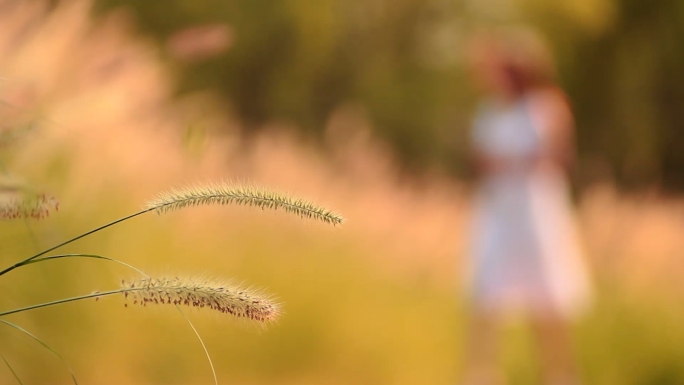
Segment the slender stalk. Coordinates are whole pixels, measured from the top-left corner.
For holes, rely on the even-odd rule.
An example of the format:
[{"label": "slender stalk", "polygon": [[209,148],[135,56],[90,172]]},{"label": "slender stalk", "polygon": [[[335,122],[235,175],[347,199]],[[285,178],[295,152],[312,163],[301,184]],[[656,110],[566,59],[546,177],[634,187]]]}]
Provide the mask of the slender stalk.
[{"label": "slender stalk", "polygon": [[[94,254],[62,254],[33,259],[23,264],[26,265],[42,262],[49,260],[67,258],[87,258],[100,259],[118,263],[131,269],[134,270],[144,276],[149,278],[149,276],[141,270],[131,265],[116,259]],[[213,375],[215,385],[218,385],[217,375],[212,361],[207,348],[202,338],[192,322],[177,304],[175,307],[180,313],[192,329],[199,341],[203,349]],[[15,325],[9,325],[21,330],[29,335],[45,346],[64,361],[58,353],[52,349],[48,347],[34,336]],[[0,322],[10,324],[6,321],[0,319]]]},{"label": "slender stalk", "polygon": [[334,225],[343,223],[344,218],[328,210],[301,199],[294,199],[282,194],[258,188],[247,186],[233,186],[222,184],[195,187],[179,190],[173,190],[148,203],[148,207],[138,212],[101,226],[59,244],[43,251],[0,271],[0,276],[21,266],[34,259],[77,240],[119,223],[151,211],[162,213],[189,206],[213,204],[232,204],[253,206],[272,209],[281,209],[305,218],[314,218]]},{"label": "slender stalk", "polygon": [[89,258],[106,260],[120,264],[134,270],[144,276],[149,277],[148,275],[139,269],[131,265],[119,260],[99,255],[91,254],[64,254],[60,255],[56,255],[44,257],[37,258],[30,261],[24,263],[22,266],[41,262],[49,260],[67,258]]},{"label": "slender stalk", "polygon": [[33,305],[25,307],[3,312],[0,313],[0,317],[8,315],[36,309],[40,308],[47,307],[69,302],[98,297],[102,297],[122,293],[126,291],[131,291],[137,289],[118,289],[113,291],[99,292],[80,296],[57,300],[40,304]]},{"label": "slender stalk", "polygon": [[194,325],[187,316],[178,305],[175,305],[176,308],[188,323],[197,337],[203,349],[209,363],[212,373],[214,380],[214,385],[218,385],[218,381],[215,369],[209,353],[207,348],[203,340]]},{"label": "slender stalk", "polygon": [[146,213],[150,211],[154,210],[154,208],[149,208],[127,216],[106,224],[98,227],[94,229],[70,239],[50,248],[36,254],[11,266],[0,271],[0,276],[21,266],[26,264],[32,260],[48,253],[54,250],[87,236],[112,226],[119,223],[138,216]]},{"label": "slender stalk", "polygon": [[13,375],[14,377],[20,385],[23,385],[23,383],[13,368],[5,357],[0,352],[0,357],[5,363]]},{"label": "slender stalk", "polygon": [[78,382],[74,373],[71,367],[65,359],[55,350],[46,343],[37,337],[21,327],[10,322],[0,319],[0,322],[5,324],[20,331],[33,339],[37,342],[56,356],[65,366],[69,372],[75,385],[78,385]]}]

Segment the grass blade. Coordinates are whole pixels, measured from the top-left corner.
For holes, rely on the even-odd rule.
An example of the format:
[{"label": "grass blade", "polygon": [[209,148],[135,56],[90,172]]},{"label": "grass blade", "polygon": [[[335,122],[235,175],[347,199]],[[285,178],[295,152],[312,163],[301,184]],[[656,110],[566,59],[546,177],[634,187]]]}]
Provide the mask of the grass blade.
[{"label": "grass blade", "polygon": [[[144,276],[149,277],[146,273],[135,267],[124,262],[112,258],[91,254],[65,254],[61,255],[50,256],[32,260],[25,264],[29,264],[36,263],[48,260],[66,258],[86,258],[101,259],[118,263],[134,270]],[[218,385],[217,375],[209,353],[203,340],[194,325],[191,321],[178,305],[175,305],[177,309],[190,326],[198,339],[204,351],[211,369],[215,385]]]},{"label": "grass blade", "polygon": [[23,383],[17,374],[8,361],[2,353],[0,353],[0,356],[7,366],[12,373],[15,378],[20,385],[23,385]]},{"label": "grass blade", "polygon": [[63,254],[61,255],[57,255],[37,258],[26,262],[19,266],[22,266],[45,261],[49,260],[67,258],[89,258],[106,260],[120,264],[134,270],[144,276],[149,276],[139,269],[131,265],[119,260],[112,258],[99,255],[91,254]]},{"label": "grass blade", "polygon": [[56,351],[40,339],[35,336],[26,330],[17,325],[7,321],[0,319],[0,323],[1,322],[22,332],[36,341],[55,355],[62,361],[68,370],[75,385],[78,385],[78,382],[73,371],[70,366],[64,358]]},{"label": "grass blade", "polygon": [[185,319],[188,323],[194,332],[202,346],[210,366],[214,380],[215,385],[218,385],[218,382],[216,372],[214,366],[207,348],[204,342],[199,333],[191,321],[177,304],[176,307],[180,313]]},{"label": "grass blade", "polygon": [[[99,255],[89,254],[64,254],[62,255],[57,255],[40,258],[32,260],[26,263],[26,265],[55,259],[68,258],[86,258],[101,259],[118,263],[134,270],[144,276],[149,277],[148,275],[139,269],[131,265],[121,261],[111,258]],[[188,323],[194,332],[203,348],[211,369],[215,385],[218,385],[217,377],[213,363],[205,344],[199,333],[191,321],[177,304],[176,307],[180,313]]]}]

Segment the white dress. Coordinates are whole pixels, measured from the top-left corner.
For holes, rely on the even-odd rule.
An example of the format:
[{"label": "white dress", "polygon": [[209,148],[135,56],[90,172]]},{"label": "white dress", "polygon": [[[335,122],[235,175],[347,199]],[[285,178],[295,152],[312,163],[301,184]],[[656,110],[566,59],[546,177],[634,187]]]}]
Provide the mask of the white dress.
[{"label": "white dress", "polygon": [[482,179],[476,202],[471,246],[472,266],[471,289],[475,305],[487,311],[499,312],[512,310],[538,314],[559,314],[570,317],[587,304],[590,292],[588,277],[579,246],[566,179],[560,167],[550,163],[530,162],[537,154],[543,153],[548,142],[550,128],[536,126],[531,118],[528,99],[523,98],[515,104],[504,106],[491,101],[483,104],[475,120],[473,132],[473,143],[476,151],[485,157],[491,157],[505,162],[505,170],[487,174]]}]

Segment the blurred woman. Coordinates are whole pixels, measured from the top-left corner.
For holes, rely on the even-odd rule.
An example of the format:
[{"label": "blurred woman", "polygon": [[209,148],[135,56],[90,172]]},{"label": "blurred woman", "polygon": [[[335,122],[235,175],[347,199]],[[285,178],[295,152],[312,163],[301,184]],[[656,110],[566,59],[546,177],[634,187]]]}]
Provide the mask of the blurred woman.
[{"label": "blurred woman", "polygon": [[471,42],[469,57],[477,83],[485,95],[474,120],[472,136],[474,155],[479,175],[479,184],[473,229],[470,291],[474,315],[470,334],[469,359],[465,384],[482,385],[503,383],[496,357],[496,328],[505,315],[521,313],[530,319],[541,349],[544,385],[566,385],[578,383],[572,357],[567,323],[587,304],[590,290],[574,227],[566,177],[566,172],[573,160],[573,121],[571,111],[563,93],[553,81],[551,60],[540,39],[529,32],[516,30],[480,36]]}]

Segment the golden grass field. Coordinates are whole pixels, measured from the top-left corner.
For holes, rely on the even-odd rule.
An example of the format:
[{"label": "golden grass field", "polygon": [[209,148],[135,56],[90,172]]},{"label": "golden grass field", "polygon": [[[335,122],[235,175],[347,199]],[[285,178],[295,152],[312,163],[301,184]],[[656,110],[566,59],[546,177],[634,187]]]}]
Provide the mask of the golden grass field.
[{"label": "golden grass field", "polygon": [[[191,208],[161,216],[151,213],[68,246],[62,251],[96,253],[124,261],[151,273],[226,278],[258,287],[279,297],[285,312],[280,321],[264,329],[209,312],[191,309],[187,312],[205,338],[222,384],[455,384],[462,369],[466,312],[462,287],[472,187],[436,172],[422,177],[405,177],[387,149],[370,135],[362,108],[344,105],[330,120],[323,148],[297,135],[291,127],[274,124],[249,141],[238,136],[239,127],[219,101],[206,93],[172,99],[172,78],[152,44],[134,38],[124,15],[114,14],[95,23],[88,18],[88,3],[68,1],[49,14],[40,2],[0,2],[0,100],[1,128],[36,126],[0,153],[10,171],[60,199],[60,210],[42,221],[0,221],[0,263],[7,265],[98,225],[139,210],[156,193],[183,184],[221,180],[250,181],[306,197],[344,214],[348,221],[334,228],[281,213],[241,207]],[[576,325],[573,335],[586,384],[684,384],[684,220],[684,199],[647,194],[622,194],[606,182],[582,191],[576,212],[597,289],[593,309]],[[181,316],[172,307],[124,307],[122,298],[113,297],[61,305],[7,317],[52,345],[69,361],[82,384],[211,384],[213,377],[199,343]],[[24,267],[0,278],[2,310],[116,287],[122,279],[136,278],[136,273],[104,260],[62,260]],[[38,344],[10,328],[0,327],[0,350],[27,384],[69,384],[71,378],[58,360]],[[506,330],[502,359],[513,384],[536,384],[536,353],[525,324],[514,324]],[[11,372],[0,364],[0,384],[14,382]]]}]

